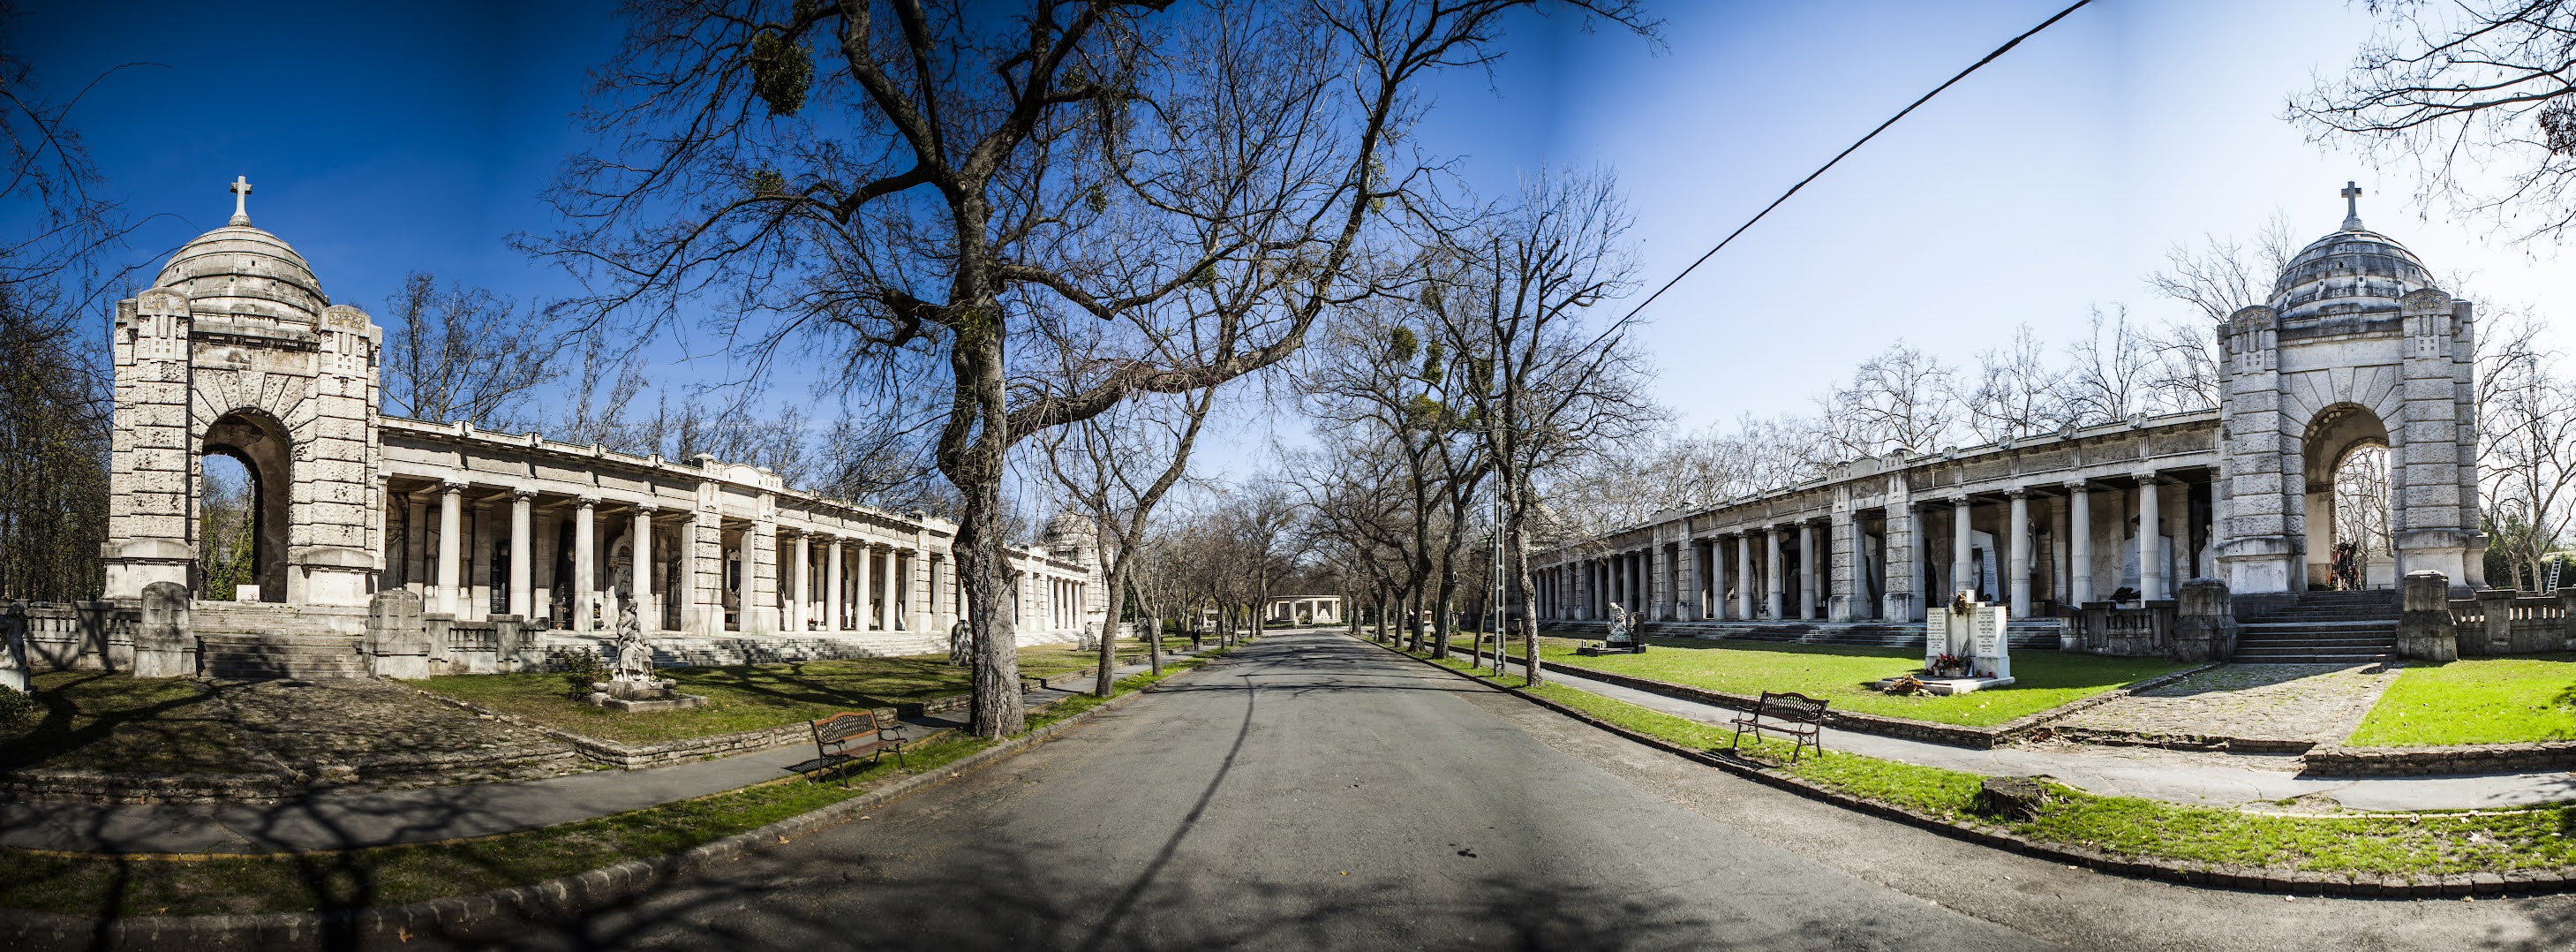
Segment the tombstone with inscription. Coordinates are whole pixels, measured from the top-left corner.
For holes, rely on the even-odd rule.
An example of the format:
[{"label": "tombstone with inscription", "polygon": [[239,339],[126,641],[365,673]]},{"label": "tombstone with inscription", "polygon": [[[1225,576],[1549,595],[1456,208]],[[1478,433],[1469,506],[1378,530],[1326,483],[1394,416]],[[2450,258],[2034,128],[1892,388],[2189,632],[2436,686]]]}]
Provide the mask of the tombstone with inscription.
[{"label": "tombstone with inscription", "polygon": [[[1927,613],[1925,655],[1926,676],[1920,679],[1924,688],[1935,695],[1947,695],[2008,686],[2014,681],[2010,671],[2007,606],[1976,601],[1971,592],[1959,591],[1947,606]],[[1965,672],[1937,671],[1944,657],[1964,662]],[[1879,682],[1882,691],[1897,679]]]}]

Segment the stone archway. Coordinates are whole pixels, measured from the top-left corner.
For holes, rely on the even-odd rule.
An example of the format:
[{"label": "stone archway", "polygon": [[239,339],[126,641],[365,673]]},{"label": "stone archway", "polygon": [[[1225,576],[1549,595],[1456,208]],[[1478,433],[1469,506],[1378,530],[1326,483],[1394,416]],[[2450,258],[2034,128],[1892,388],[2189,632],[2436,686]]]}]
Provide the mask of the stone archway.
[{"label": "stone archway", "polygon": [[259,410],[237,409],[218,417],[199,440],[199,478],[195,481],[191,512],[200,522],[191,537],[204,539],[202,456],[223,455],[239,461],[249,473],[253,535],[251,580],[260,587],[258,601],[282,603],[288,601],[288,556],[290,541],[293,450],[287,427]]},{"label": "stone archway", "polygon": [[[2355,402],[2337,402],[2318,411],[2307,424],[2302,441],[2307,588],[2330,587],[2336,544],[2350,541],[2367,553],[2373,540],[2344,538],[2340,508],[2347,503],[2337,498],[2338,478],[2359,452],[2374,449],[2385,451],[2392,447],[2391,433],[2377,413]],[[2389,494],[2380,494],[2376,503],[2382,510],[2378,526],[2393,525]],[[2394,587],[2394,574],[2389,575],[2385,585],[2370,587]]]}]

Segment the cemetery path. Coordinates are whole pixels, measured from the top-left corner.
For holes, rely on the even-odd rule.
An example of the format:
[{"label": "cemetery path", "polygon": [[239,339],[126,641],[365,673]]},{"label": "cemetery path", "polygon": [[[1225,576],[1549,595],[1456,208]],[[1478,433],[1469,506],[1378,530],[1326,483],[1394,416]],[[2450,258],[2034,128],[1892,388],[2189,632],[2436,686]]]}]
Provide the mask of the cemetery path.
[{"label": "cemetery path", "polygon": [[2576,927],[2576,898],[2416,903],[2323,900],[2212,891],[2101,875],[1978,847],[1802,798],[1636,744],[1516,698],[1334,633],[1279,634],[1014,758],[624,905],[567,921],[481,923],[453,935],[411,938],[481,948],[1085,948],[2177,948],[2339,949],[2443,945],[2544,946]]},{"label": "cemetery path", "polygon": [[[1883,735],[1827,728],[1821,741],[1828,750],[1994,776],[2045,775],[2082,790],[2106,796],[2130,796],[2179,803],[2230,807],[2302,797],[2325,797],[2353,810],[2387,811],[2508,808],[2576,800],[2576,773],[2552,772],[2450,776],[2341,778],[2300,776],[2296,755],[2185,751],[2054,742],[1976,750]],[[1579,671],[1551,665],[1547,679],[1565,686],[1708,724],[1726,724],[1738,713],[1733,709],[1584,678]]]},{"label": "cemetery path", "polygon": [[[75,852],[192,854],[294,852],[431,842],[536,829],[710,795],[784,777],[789,767],[814,757],[809,744],[772,748],[709,760],[629,771],[597,770],[535,780],[401,789],[322,792],[291,802],[265,805],[159,804],[106,805],[52,802],[0,802],[0,845]],[[906,720],[921,728],[963,727],[961,711]],[[1032,706],[1069,696],[1066,689],[1041,689],[1024,695]],[[1121,676],[1146,670],[1141,664],[1116,669]]]}]

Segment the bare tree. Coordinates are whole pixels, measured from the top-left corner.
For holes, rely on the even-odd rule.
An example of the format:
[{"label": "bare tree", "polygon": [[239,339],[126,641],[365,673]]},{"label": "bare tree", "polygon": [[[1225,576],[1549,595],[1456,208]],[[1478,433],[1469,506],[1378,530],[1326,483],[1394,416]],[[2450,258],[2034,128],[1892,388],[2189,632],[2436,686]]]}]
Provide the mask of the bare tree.
[{"label": "bare tree", "polygon": [[1965,410],[1967,428],[1981,440],[1990,442],[2028,438],[2061,430],[2074,414],[2063,391],[2065,372],[2051,365],[2037,334],[2026,324],[2018,327],[2008,345],[1980,352],[1975,376],[1955,401]]},{"label": "bare tree", "polygon": [[1876,455],[1896,449],[1929,452],[1951,436],[1963,413],[1955,399],[1958,388],[1955,370],[1899,339],[1886,350],[1859,363],[1848,383],[1819,400],[1819,419],[1832,428],[1828,431],[1842,459]]},{"label": "bare tree", "polygon": [[2486,321],[2479,336],[2477,414],[2480,427],[2481,514],[2491,533],[2490,563],[2502,563],[2509,587],[2535,589],[2543,585],[2543,566],[2550,555],[2559,550],[2576,515],[2576,383],[2558,375],[2559,355],[2538,345],[2539,323],[2527,315],[2508,312]]},{"label": "bare tree", "polygon": [[[1434,293],[1425,297],[1461,358],[1458,371],[1482,444],[1481,456],[1499,477],[1503,540],[1505,576],[1518,603],[1515,619],[1525,641],[1529,682],[1544,682],[1528,558],[1542,480],[1566,466],[1637,433],[1658,414],[1643,392],[1647,373],[1619,323],[1595,332],[1586,324],[1590,308],[1625,293],[1635,266],[1624,237],[1632,222],[1612,176],[1600,175],[1544,177],[1524,185],[1518,204],[1496,218],[1484,237],[1491,254],[1482,273],[1468,267],[1453,296]],[[1473,480],[1453,481],[1450,554],[1467,535],[1467,521],[1476,509]],[[1472,240],[1456,252],[1470,260],[1478,250]]]},{"label": "bare tree", "polygon": [[[1422,176],[1389,141],[1421,108],[1411,90],[1430,70],[1486,62],[1505,15],[1525,0],[1309,0],[1299,3],[1028,0],[1008,17],[984,5],[906,0],[778,3],[708,0],[639,7],[621,52],[600,74],[590,126],[610,144],[573,164],[556,197],[575,228],[538,246],[601,281],[596,310],[675,318],[681,301],[715,290],[731,301],[725,333],[764,366],[787,341],[808,352],[821,340],[839,345],[853,377],[911,374],[949,395],[938,411],[937,465],[959,492],[958,578],[969,605],[977,660],[971,730],[981,737],[1015,733],[1024,726],[1003,578],[1000,494],[1011,447],[1030,434],[1090,418],[1134,394],[1200,391],[1273,364],[1294,353],[1321,312],[1376,285],[1364,251],[1381,210],[1407,200]],[[1093,320],[1122,329],[1107,368],[1086,392],[1012,391],[1007,342],[1046,320]],[[1579,0],[1571,5],[1637,26],[1631,0]],[[1184,318],[1212,332],[1177,333]]]},{"label": "bare tree", "polygon": [[[2423,173],[2424,193],[2446,195],[2457,207],[2519,225],[2524,238],[2563,236],[2576,217],[2576,100],[2576,4],[2563,0],[2474,0],[2437,4],[2406,0],[2372,0],[2370,7],[2389,16],[2381,30],[2361,48],[2349,70],[2290,100],[2288,113],[2318,142],[2354,142],[2382,156],[2406,159]],[[2489,170],[2504,170],[2497,186],[2481,184]]]},{"label": "bare tree", "polygon": [[[1093,532],[1112,606],[1100,642],[1094,694],[1107,698],[1115,683],[1114,645],[1127,593],[1139,575],[1140,558],[1155,508],[1186,475],[1191,453],[1216,396],[1214,387],[1166,400],[1138,401],[1081,422],[1044,433],[1039,438],[1049,474],[1063,494],[1069,510],[1084,520]],[[1160,630],[1147,627],[1143,635],[1154,671],[1160,671]]]},{"label": "bare tree", "polygon": [[95,597],[104,585],[99,549],[106,540],[112,403],[98,300],[121,283],[129,270],[112,263],[134,223],[104,194],[103,180],[70,116],[84,93],[107,74],[65,97],[52,92],[31,67],[16,3],[0,0],[0,142],[8,150],[9,170],[0,186],[0,318],[0,599],[64,600]]},{"label": "bare tree", "polygon": [[401,289],[387,299],[388,328],[383,366],[385,400],[399,415],[431,422],[467,421],[487,430],[515,430],[528,423],[516,415],[537,388],[561,375],[554,359],[569,339],[545,307],[521,306],[486,289],[450,283],[442,287],[429,272],[406,274]]},{"label": "bare tree", "polygon": [[2131,324],[2126,306],[2114,304],[2109,315],[2097,306],[2090,313],[2086,334],[2069,345],[2068,397],[2075,421],[2087,425],[2121,421],[2148,409],[2146,382],[2152,377],[2153,362],[2138,331]]}]

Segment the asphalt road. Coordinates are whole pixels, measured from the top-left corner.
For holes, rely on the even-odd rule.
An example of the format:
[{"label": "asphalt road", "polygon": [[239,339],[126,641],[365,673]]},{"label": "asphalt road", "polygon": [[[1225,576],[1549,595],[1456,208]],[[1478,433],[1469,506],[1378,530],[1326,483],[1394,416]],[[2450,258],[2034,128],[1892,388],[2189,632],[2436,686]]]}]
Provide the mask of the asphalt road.
[{"label": "asphalt road", "polygon": [[469,934],[412,941],[506,948],[838,949],[1925,948],[2443,949],[2576,947],[2576,898],[2473,902],[2332,900],[2214,891],[2106,876],[1985,849],[1802,799],[1646,748],[1336,633],[1277,635],[1013,759],[623,907],[570,922],[487,924]]}]

